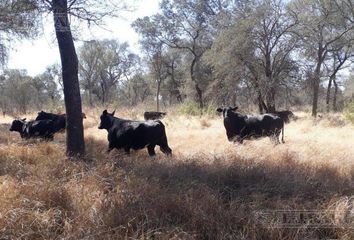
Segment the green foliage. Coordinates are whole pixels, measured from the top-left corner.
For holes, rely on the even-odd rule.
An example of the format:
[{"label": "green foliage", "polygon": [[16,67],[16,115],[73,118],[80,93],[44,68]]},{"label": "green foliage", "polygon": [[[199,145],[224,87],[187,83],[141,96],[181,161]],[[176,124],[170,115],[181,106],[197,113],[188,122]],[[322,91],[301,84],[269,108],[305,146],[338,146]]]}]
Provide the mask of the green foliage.
[{"label": "green foliage", "polygon": [[199,107],[198,103],[190,101],[186,101],[180,105],[179,109],[179,113],[182,114],[195,116],[200,115],[201,112]]},{"label": "green foliage", "polygon": [[79,63],[80,61],[79,71],[80,83],[85,93],[87,93],[91,104],[95,100],[100,100],[98,102],[109,103],[123,95],[123,99],[119,99],[120,101],[131,98],[124,95],[125,86],[128,86],[130,80],[130,76],[134,76],[135,73],[139,72],[140,57],[130,51],[128,43],[125,42],[121,43],[116,40],[96,40],[88,42],[85,42],[83,46],[78,50],[79,54]]},{"label": "green foliage", "polygon": [[345,107],[344,106],[344,111],[343,111],[345,118],[353,124],[354,124],[354,101],[350,101],[352,102],[347,103]]},{"label": "green foliage", "polygon": [[22,70],[6,70],[2,76],[0,76],[0,106],[2,110],[7,112],[20,111],[24,113],[28,110],[39,109],[45,107],[43,106],[52,108],[57,106],[61,97],[54,77],[46,72],[35,77],[28,76],[26,71]]},{"label": "green foliage", "polygon": [[215,107],[212,105],[208,105],[206,106],[201,110],[198,103],[193,101],[185,101],[185,102],[181,104],[178,110],[179,113],[185,115],[197,116],[202,115],[209,115],[211,116],[216,114]]},{"label": "green foliage", "polygon": [[4,0],[0,2],[0,36],[1,34],[0,43],[0,67],[3,67],[5,64],[7,59],[9,43],[14,39],[29,38],[34,38],[38,34],[39,28],[39,20],[37,8],[35,1],[29,0]]}]

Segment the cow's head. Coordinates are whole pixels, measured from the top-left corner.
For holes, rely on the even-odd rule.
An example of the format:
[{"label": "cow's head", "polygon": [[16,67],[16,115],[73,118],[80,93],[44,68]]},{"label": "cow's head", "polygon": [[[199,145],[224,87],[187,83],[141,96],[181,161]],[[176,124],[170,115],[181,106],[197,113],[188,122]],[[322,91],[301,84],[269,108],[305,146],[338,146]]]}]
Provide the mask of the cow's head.
[{"label": "cow's head", "polygon": [[100,121],[101,119],[100,126],[99,124],[98,129],[107,129],[107,131],[110,127],[111,128],[113,121],[113,119],[115,112],[114,110],[112,113],[108,113],[105,109],[100,117]]},{"label": "cow's head", "polygon": [[23,127],[25,123],[26,118],[22,119],[16,120],[13,121],[9,130],[10,131],[22,132]]},{"label": "cow's head", "polygon": [[233,113],[239,108],[237,107],[228,107],[220,108],[221,107],[217,108],[217,112],[221,112],[223,113],[223,117],[225,118],[229,116]]},{"label": "cow's head", "polygon": [[294,113],[292,111],[288,111],[288,116],[291,120],[292,119],[296,118]]}]

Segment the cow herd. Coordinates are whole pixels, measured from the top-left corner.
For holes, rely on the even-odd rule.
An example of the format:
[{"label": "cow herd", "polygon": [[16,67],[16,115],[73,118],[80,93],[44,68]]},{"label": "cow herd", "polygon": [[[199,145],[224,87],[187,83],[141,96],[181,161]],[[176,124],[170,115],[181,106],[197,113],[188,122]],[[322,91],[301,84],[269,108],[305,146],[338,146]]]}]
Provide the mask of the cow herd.
[{"label": "cow herd", "polygon": [[[159,119],[163,118],[166,114],[165,112],[145,112],[144,117],[145,121],[137,121],[124,119],[115,117],[115,110],[111,113],[104,109],[100,117],[100,123],[98,128],[107,130],[108,134],[108,152],[114,149],[123,149],[128,155],[131,149],[136,150],[142,149],[146,147],[150,156],[155,155],[155,147],[159,146],[161,151],[167,155],[171,155],[172,151],[169,146],[165,130],[165,126]],[[279,137],[282,133],[281,143],[285,143],[284,138],[284,124],[295,118],[294,114],[290,111],[282,111],[258,115],[247,115],[237,112],[238,107],[226,107],[220,108],[216,111],[222,113],[227,137],[229,141],[242,143],[246,140],[263,137],[268,137],[276,144],[280,143]],[[34,138],[42,138],[46,140],[53,140],[55,133],[66,130],[66,114],[57,114],[40,111],[35,120],[27,121],[25,119],[16,119],[11,123],[10,131],[19,132],[20,136],[25,139]],[[82,119],[87,117],[82,113]]]}]

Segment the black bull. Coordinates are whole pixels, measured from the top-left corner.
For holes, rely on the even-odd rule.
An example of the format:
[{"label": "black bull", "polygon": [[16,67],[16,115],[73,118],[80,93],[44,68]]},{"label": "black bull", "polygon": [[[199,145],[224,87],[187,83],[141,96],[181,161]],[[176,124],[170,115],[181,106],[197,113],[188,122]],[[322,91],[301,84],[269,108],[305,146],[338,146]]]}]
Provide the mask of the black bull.
[{"label": "black bull", "polygon": [[229,107],[227,108],[218,108],[217,111],[223,113],[224,124],[226,131],[227,136],[229,141],[237,141],[240,143],[242,143],[244,139],[258,138],[263,137],[269,137],[274,140],[276,144],[280,143],[279,138],[280,133],[282,132],[282,141],[284,144],[284,121],[280,117],[270,114],[266,114],[255,116],[250,116],[244,115],[236,111],[237,107],[233,108]]},{"label": "black bull", "polygon": [[118,149],[124,149],[125,153],[129,153],[131,149],[138,150],[147,147],[149,155],[151,156],[155,155],[155,149],[154,151],[156,145],[160,146],[160,150],[166,155],[170,155],[172,151],[168,145],[167,139],[165,131],[165,127],[162,122],[158,121],[147,121],[147,122],[127,120],[114,117],[114,113],[109,113],[105,109],[100,117],[101,121],[98,129],[106,129],[108,132],[108,139],[109,143],[108,152],[115,148]]},{"label": "black bull", "polygon": [[33,138],[37,138],[37,137],[49,140],[53,140],[55,129],[54,122],[51,120],[40,120],[28,121],[27,123],[26,119],[21,119],[23,120],[15,120],[13,121],[9,130],[12,131],[19,132],[21,137],[22,138],[26,139]]}]

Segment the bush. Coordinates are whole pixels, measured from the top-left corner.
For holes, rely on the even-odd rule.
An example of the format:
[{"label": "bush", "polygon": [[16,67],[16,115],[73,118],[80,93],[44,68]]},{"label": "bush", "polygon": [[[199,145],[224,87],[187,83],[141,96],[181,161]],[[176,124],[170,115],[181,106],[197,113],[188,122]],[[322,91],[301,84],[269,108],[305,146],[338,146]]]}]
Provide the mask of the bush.
[{"label": "bush", "polygon": [[353,124],[354,124],[354,101],[347,103],[346,106],[344,108],[344,114],[345,118]]},{"label": "bush", "polygon": [[196,102],[190,101],[186,101],[179,106],[178,112],[181,114],[194,116],[205,115],[215,115],[216,113],[216,109],[214,106],[210,105],[205,106],[201,112],[201,110],[198,103]]}]

